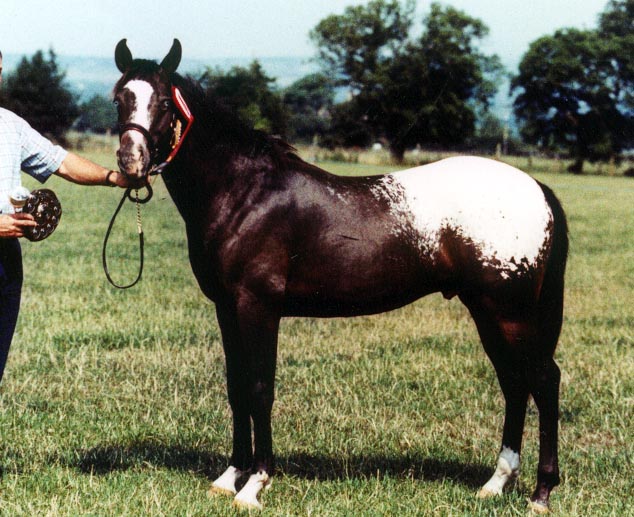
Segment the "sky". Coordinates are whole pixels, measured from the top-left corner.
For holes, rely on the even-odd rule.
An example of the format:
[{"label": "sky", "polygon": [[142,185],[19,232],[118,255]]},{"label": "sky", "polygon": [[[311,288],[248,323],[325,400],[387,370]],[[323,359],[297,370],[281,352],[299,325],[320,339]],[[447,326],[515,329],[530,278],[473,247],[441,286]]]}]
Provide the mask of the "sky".
[{"label": "sky", "polygon": [[[287,56],[310,57],[315,55],[315,49],[308,36],[309,32],[322,19],[330,14],[342,14],[346,6],[368,3],[362,0],[56,0],[2,0],[0,6],[0,50],[5,54],[21,54],[32,55],[35,51],[53,48],[58,55],[107,57],[112,55],[117,42],[125,37],[135,57],[160,59],[167,53],[175,36],[182,42],[184,55],[193,59],[228,57],[245,57],[254,58]],[[598,14],[604,10],[608,0],[440,0],[442,4],[451,5],[484,22],[491,30],[482,47],[485,52],[498,54],[506,66],[515,67],[532,41],[563,27],[591,28],[596,26]],[[430,0],[418,0],[418,22],[429,10]]]}]

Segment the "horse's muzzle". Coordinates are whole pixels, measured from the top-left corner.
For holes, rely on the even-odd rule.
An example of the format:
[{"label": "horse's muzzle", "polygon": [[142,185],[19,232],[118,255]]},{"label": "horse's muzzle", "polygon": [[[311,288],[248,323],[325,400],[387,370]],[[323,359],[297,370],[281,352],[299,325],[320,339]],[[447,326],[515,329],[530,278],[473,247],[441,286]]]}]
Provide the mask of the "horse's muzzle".
[{"label": "horse's muzzle", "polygon": [[150,166],[151,156],[145,136],[139,132],[134,130],[126,130],[121,135],[120,142],[120,146],[117,152],[118,165],[122,173],[131,177],[141,178],[147,175]]}]

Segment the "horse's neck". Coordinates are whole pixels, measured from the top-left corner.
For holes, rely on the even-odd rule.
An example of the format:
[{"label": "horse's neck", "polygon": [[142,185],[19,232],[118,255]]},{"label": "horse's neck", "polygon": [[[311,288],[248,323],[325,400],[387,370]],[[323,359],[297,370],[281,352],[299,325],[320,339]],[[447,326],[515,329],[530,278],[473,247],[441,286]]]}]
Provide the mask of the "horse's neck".
[{"label": "horse's neck", "polygon": [[199,224],[215,206],[217,198],[225,191],[230,174],[225,160],[208,148],[206,153],[191,152],[191,149],[207,149],[198,142],[191,141],[191,148],[184,148],[164,175],[165,184],[179,212],[187,224]]},{"label": "horse's neck", "polygon": [[163,175],[163,179],[167,189],[179,212],[186,223],[201,216],[200,212],[204,205],[202,201],[206,198],[201,177],[200,172],[189,160],[177,159],[174,163]]}]

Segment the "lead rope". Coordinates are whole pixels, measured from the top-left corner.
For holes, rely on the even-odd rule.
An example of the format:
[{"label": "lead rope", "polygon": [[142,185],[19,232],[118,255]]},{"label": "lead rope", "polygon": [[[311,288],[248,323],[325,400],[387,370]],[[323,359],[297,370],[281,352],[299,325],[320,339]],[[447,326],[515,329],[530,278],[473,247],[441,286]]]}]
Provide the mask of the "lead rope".
[{"label": "lead rope", "polygon": [[[132,188],[127,188],[122,197],[111,219],[104,239],[102,253],[102,261],[104,272],[110,284],[119,289],[127,289],[132,287],[140,281],[142,275],[144,264],[144,238],[141,215],[140,205],[149,201],[152,196],[152,188],[147,184],[148,194],[145,198],[140,199],[138,189],[135,189],[135,195],[134,200],[131,195]],[[124,285],[117,284],[111,277],[107,263],[107,259],[106,255],[107,245],[114,223],[126,199],[136,202],[136,215],[137,229],[139,237],[139,269],[137,277],[131,283]]]},{"label": "lead rope", "polygon": [[[127,188],[110,221],[104,240],[102,252],[102,263],[105,274],[109,282],[118,289],[125,289],[135,286],[140,280],[142,275],[144,263],[144,239],[141,219],[140,204],[146,204],[152,197],[153,191],[149,181],[145,186],[148,192],[147,197],[139,199],[138,189],[135,189],[135,199],[131,195],[132,188]],[[106,255],[107,244],[116,218],[124,203],[126,198],[136,203],[137,221],[137,226],[139,237],[139,271],[135,280],[128,285],[118,285],[112,278],[109,272]],[[154,176],[160,174],[168,166],[179,150],[194,121],[194,117],[187,105],[179,89],[172,84],[172,98],[181,115],[186,119],[187,125],[183,131],[181,121],[176,117],[172,127],[174,132],[171,144],[172,149],[165,161],[152,167],[147,176]],[[133,129],[142,133],[149,142],[151,141],[145,128],[136,124],[126,124],[120,131],[120,136],[124,130]]]}]

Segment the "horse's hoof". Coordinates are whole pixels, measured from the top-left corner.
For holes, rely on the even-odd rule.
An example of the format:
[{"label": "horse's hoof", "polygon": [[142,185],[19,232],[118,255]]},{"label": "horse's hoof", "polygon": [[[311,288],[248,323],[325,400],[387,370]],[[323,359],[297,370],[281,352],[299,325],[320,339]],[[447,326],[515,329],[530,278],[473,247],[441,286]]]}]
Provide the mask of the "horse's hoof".
[{"label": "horse's hoof", "polygon": [[262,510],[263,508],[262,504],[256,500],[240,500],[236,498],[233,501],[232,506],[238,509],[247,511],[252,510]]},{"label": "horse's hoof", "polygon": [[212,497],[219,496],[227,496],[234,497],[236,494],[236,492],[229,489],[216,486],[212,485],[209,489],[208,492],[208,496]]},{"label": "horse's hoof", "polygon": [[550,510],[548,504],[546,503],[535,501],[529,500],[529,508],[532,513],[543,515],[550,513]]},{"label": "horse's hoof", "polygon": [[493,490],[483,487],[478,492],[476,497],[479,499],[485,499],[495,497],[500,495],[501,494]]},{"label": "horse's hoof", "polygon": [[251,475],[249,479],[242,489],[239,491],[234,500],[233,505],[238,508],[252,510],[260,510],[263,508],[257,497],[260,492],[271,484],[271,479],[267,473],[263,471],[259,471],[256,473]]},{"label": "horse's hoof", "polygon": [[235,487],[236,482],[242,474],[242,472],[234,467],[230,465],[222,475],[213,482],[208,492],[208,495],[221,495],[234,496],[238,493]]}]

